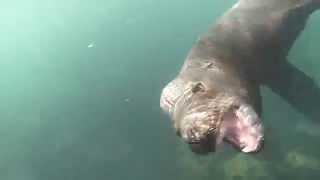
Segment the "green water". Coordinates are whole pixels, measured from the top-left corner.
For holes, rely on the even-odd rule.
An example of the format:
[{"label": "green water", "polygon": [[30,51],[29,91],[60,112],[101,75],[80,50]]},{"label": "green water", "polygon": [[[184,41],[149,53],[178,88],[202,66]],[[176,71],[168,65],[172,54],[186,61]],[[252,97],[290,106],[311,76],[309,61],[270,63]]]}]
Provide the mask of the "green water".
[{"label": "green water", "polygon": [[[290,54],[290,61],[294,69],[292,78],[288,79],[286,87],[277,94],[267,88],[263,88],[264,106],[263,120],[267,129],[265,149],[258,155],[245,155],[228,148],[222,152],[200,157],[192,153],[175,135],[168,118],[159,108],[159,98],[162,87],[173,78],[180,68],[187,53],[198,36],[228,8],[236,1],[200,0],[142,0],[138,1],[120,0],[93,0],[89,1],[71,0],[43,0],[9,1],[1,0],[0,5],[1,44],[0,49],[0,101],[0,180],[137,180],[141,179],[164,180],[206,180],[297,179],[312,178],[316,179],[320,177],[320,118],[319,108],[320,92],[319,49],[320,13],[314,14],[302,36],[298,40]],[[303,71],[306,76],[299,76]]]}]

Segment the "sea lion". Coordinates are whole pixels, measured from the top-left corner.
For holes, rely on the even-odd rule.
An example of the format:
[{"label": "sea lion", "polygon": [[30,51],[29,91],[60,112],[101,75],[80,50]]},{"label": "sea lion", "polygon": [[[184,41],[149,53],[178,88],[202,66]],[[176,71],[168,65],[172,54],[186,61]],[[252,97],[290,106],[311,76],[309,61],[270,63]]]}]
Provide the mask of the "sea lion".
[{"label": "sea lion", "polygon": [[161,108],[171,117],[176,132],[191,148],[195,153],[206,153],[215,151],[216,146],[227,141],[240,151],[247,153],[260,152],[264,143],[264,130],[261,118],[261,103],[260,86],[265,84],[275,74],[278,65],[285,61],[290,49],[301,32],[304,28],[309,17],[314,11],[320,8],[320,0],[240,0],[224,14],[205,34],[200,37],[191,49],[178,75],[164,87],[161,94],[160,103]]}]

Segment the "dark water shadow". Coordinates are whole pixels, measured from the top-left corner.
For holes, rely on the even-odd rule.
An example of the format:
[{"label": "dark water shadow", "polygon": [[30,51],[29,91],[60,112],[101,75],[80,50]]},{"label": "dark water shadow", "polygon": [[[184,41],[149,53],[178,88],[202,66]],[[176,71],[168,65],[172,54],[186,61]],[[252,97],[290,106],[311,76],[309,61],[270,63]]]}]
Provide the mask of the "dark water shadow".
[{"label": "dark water shadow", "polygon": [[267,87],[269,87],[272,91],[278,95],[286,101],[296,110],[301,113],[306,117],[311,120],[320,122],[320,111],[318,106],[320,101],[320,88],[311,77],[290,63],[286,61],[277,67],[276,71],[272,76],[266,83]]},{"label": "dark water shadow", "polygon": [[[266,80],[265,85],[297,111],[305,116],[309,120],[316,122],[320,122],[320,111],[318,106],[320,99],[320,87],[311,77],[288,61],[284,61],[278,66],[273,68],[270,78]],[[273,137],[268,141],[268,144],[262,152],[256,156],[258,159],[270,162],[270,166],[268,166],[268,170],[274,175],[276,179],[302,179],[306,176],[314,176],[319,177],[320,173],[309,169],[300,167],[300,171],[295,171],[290,167],[284,168],[287,166],[284,162],[288,156],[288,152],[298,150],[298,152],[307,155],[316,159],[320,154],[316,147],[318,147],[319,141],[319,137],[307,136],[303,134],[298,135],[294,129],[286,129],[289,138],[290,134],[295,137],[294,141],[279,142],[279,138],[277,132],[273,132]],[[307,138],[308,143],[305,143]]]}]

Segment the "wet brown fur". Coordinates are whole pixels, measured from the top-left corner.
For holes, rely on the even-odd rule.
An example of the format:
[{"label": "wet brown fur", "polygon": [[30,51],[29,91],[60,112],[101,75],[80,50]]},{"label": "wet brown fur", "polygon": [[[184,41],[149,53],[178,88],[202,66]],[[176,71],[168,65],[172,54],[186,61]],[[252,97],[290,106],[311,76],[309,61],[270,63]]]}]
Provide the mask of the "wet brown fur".
[{"label": "wet brown fur", "polygon": [[[213,135],[219,128],[222,114],[227,110],[233,106],[232,102],[222,109],[222,105],[228,98],[217,100],[219,95],[226,93],[236,99],[252,105],[260,117],[262,110],[261,103],[260,86],[274,73],[277,66],[281,61],[285,61],[290,49],[304,27],[310,14],[316,9],[315,4],[320,5],[319,0],[313,0],[314,4],[306,4],[304,0],[240,0],[239,8],[227,11],[219,20],[206,34],[202,35],[192,48],[188,55],[182,68],[176,79],[185,82],[185,86],[181,87],[181,96],[178,104],[174,108],[174,112],[180,115],[171,115],[178,133],[181,134],[181,129],[185,128],[188,123],[194,124],[194,122],[182,122],[185,115],[196,109],[198,105],[203,107],[210,102],[214,102],[216,107],[208,107],[208,111],[212,111],[212,116],[201,122],[210,124],[210,128],[201,133],[205,136],[209,136],[213,128]],[[192,143],[192,131],[202,131],[197,129],[197,125],[193,125],[189,130],[191,134],[188,140]],[[186,89],[189,89],[188,94]]]}]

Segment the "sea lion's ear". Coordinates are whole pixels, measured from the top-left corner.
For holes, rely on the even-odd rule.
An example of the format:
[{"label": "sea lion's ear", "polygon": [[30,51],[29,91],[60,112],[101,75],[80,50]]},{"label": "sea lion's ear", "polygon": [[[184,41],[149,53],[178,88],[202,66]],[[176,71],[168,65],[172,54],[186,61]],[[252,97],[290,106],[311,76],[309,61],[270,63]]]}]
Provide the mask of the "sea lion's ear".
[{"label": "sea lion's ear", "polygon": [[192,85],[191,90],[193,93],[204,92],[205,92],[206,88],[203,82],[197,82],[193,84]]}]

